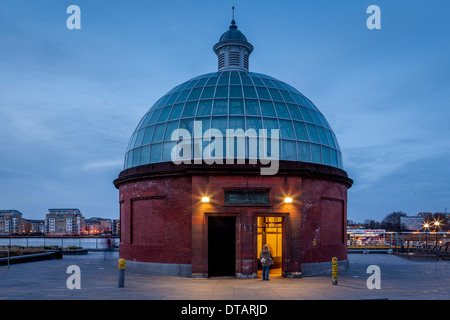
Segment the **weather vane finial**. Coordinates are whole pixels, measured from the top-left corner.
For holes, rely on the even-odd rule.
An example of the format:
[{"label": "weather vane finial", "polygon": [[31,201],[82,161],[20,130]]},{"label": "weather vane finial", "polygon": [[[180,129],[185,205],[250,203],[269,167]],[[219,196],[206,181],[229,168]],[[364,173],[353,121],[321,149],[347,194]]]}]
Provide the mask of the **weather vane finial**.
[{"label": "weather vane finial", "polygon": [[236,7],[232,6],[232,19],[230,29],[237,29],[236,23],[234,19],[234,10],[235,8]]}]

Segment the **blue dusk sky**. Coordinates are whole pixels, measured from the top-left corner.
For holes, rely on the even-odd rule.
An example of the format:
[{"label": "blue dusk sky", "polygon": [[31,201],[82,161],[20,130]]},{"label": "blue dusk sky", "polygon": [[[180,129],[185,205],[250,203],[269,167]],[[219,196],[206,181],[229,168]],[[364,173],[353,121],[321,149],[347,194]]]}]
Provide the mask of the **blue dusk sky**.
[{"label": "blue dusk sky", "polygon": [[[361,222],[367,219],[381,220],[394,210],[414,215],[421,211],[436,212],[450,209],[450,1],[376,0],[315,1],[283,0],[176,0],[155,1],[147,0],[60,0],[46,1],[0,0],[0,209],[17,209],[28,219],[43,219],[49,208],[79,208],[85,217],[119,218],[118,191],[112,183],[122,169],[124,156],[129,139],[140,119],[158,98],[177,85],[195,76],[217,70],[217,58],[211,48],[230,25],[232,5],[236,6],[235,17],[238,26],[255,48],[250,58],[250,71],[268,74],[293,86],[313,101],[325,116],[336,134],[343,154],[345,170],[355,182],[348,194],[348,219]],[[81,12],[81,30],[69,30],[66,25],[68,5],[79,5]],[[381,30],[369,30],[366,25],[368,6],[375,4],[381,8]]]}]

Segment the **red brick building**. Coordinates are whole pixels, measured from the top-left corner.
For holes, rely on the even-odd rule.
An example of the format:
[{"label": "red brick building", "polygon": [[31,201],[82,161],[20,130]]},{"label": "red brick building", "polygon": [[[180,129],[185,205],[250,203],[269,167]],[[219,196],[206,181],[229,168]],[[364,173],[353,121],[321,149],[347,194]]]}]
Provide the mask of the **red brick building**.
[{"label": "red brick building", "polygon": [[[120,257],[126,259],[129,266],[147,269],[153,273],[200,277],[231,275],[243,278],[257,277],[260,266],[258,257],[263,245],[268,244],[274,259],[273,272],[289,277],[298,277],[318,272],[330,266],[332,257],[337,257],[344,267],[347,263],[346,234],[347,191],[353,183],[342,168],[342,157],[337,140],[326,119],[312,102],[293,87],[270,76],[248,71],[249,56],[254,48],[239,30],[234,21],[214,47],[219,59],[219,72],[198,76],[174,88],[154,104],[141,120],[131,138],[125,158],[125,167],[114,182],[119,191],[121,233],[120,246]],[[263,130],[278,138],[265,145],[252,143],[266,134]],[[246,132],[241,140],[225,129],[240,129]],[[180,141],[180,131],[173,135],[175,129],[184,129],[192,135]],[[231,143],[215,144],[222,132],[224,137],[232,137]],[[261,170],[275,164],[276,173],[266,174]],[[181,153],[177,146],[187,146]]]}]

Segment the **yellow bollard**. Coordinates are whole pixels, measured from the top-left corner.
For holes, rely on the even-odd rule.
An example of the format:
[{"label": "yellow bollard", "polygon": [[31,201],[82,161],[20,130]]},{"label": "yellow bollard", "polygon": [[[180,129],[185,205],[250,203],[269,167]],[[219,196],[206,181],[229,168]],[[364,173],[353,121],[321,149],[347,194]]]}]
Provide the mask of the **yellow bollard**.
[{"label": "yellow bollard", "polygon": [[335,257],[333,257],[332,260],[332,283],[333,285],[337,285],[338,283],[338,262],[337,264],[338,259]]},{"label": "yellow bollard", "polygon": [[118,287],[124,287],[125,273],[125,269],[126,263],[125,259],[119,259],[118,268],[119,266],[119,274]]}]

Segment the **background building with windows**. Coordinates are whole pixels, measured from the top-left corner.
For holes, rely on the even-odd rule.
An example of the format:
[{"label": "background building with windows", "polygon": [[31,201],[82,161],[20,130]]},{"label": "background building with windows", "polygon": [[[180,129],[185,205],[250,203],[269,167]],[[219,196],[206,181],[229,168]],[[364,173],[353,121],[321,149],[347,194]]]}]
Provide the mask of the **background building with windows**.
[{"label": "background building with windows", "polygon": [[0,210],[0,235],[14,235],[23,234],[25,231],[25,219],[22,218],[22,213],[17,210]]},{"label": "background building with windows", "polygon": [[[244,278],[257,278],[260,267],[257,257],[263,245],[267,243],[271,247],[276,263],[272,271],[287,277],[296,277],[317,272],[330,267],[332,257],[337,257],[344,268],[347,263],[346,235],[347,205],[347,191],[353,183],[344,170],[341,151],[336,137],[327,120],[314,103],[292,86],[271,76],[249,71],[249,58],[253,48],[234,21],[213,48],[218,57],[218,71],[197,76],[175,87],[157,101],[142,118],[131,136],[124,160],[124,168],[114,183],[119,190],[121,232],[120,257],[127,260],[127,266],[144,268],[155,273],[202,277],[229,275]],[[275,128],[280,131],[279,150],[279,169],[276,175],[260,175],[266,164],[254,158],[252,139],[261,137],[260,129],[266,129],[269,136]],[[197,138],[208,135],[208,129],[215,129],[235,142],[233,149],[225,144],[216,146],[223,149],[223,156],[232,149],[234,163],[206,161],[219,159],[215,151],[205,156],[205,151],[211,141]],[[175,164],[172,160],[172,152],[178,141],[171,141],[175,129],[185,129],[192,134],[187,142],[190,163]],[[227,129],[241,129],[248,133],[242,148],[237,148],[237,137],[227,136]],[[274,146],[269,144],[266,157],[258,158],[266,160],[275,154]],[[264,153],[260,144],[258,154]]]},{"label": "background building with windows", "polygon": [[67,209],[48,209],[48,214],[46,214],[45,225],[45,230],[47,235],[80,235],[84,233],[85,225],[85,219],[81,213],[79,209],[73,208]]}]

